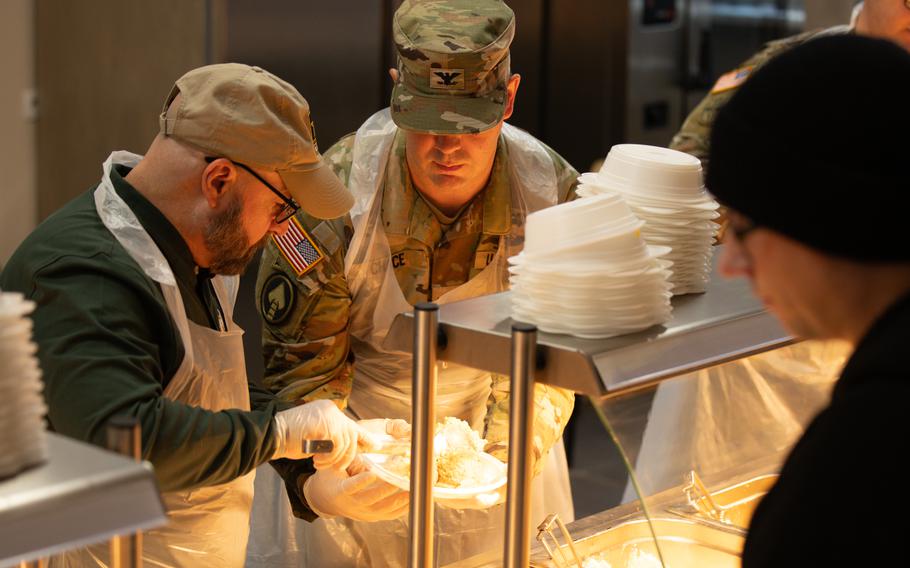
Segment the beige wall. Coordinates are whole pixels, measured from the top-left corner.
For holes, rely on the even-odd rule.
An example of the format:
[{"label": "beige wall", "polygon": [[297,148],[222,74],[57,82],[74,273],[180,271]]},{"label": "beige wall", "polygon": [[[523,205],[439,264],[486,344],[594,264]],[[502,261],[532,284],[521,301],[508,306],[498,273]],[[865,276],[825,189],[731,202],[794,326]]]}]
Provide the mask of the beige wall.
[{"label": "beige wall", "polygon": [[77,195],[87,190],[100,179],[102,163],[113,150],[126,150],[143,154],[158,130],[157,118],[164,100],[175,80],[185,72],[218,57],[211,46],[211,11],[221,3],[217,0],[102,0],[58,1],[38,0],[36,14],[36,83],[40,97],[40,115],[37,125],[37,176],[39,217],[44,218]]},{"label": "beige wall", "polygon": [[[4,264],[19,243],[39,221],[98,181],[101,163],[113,149],[126,149],[142,154],[157,131],[157,112],[173,81],[186,70],[220,58],[224,0],[92,0],[65,2],[42,0],[0,0],[0,69],[4,69],[0,89],[0,170],[3,176],[0,188],[0,265]],[[30,116],[26,102],[30,93],[38,93],[38,116]]]},{"label": "beige wall", "polygon": [[830,27],[836,25],[841,25],[849,23],[850,16],[854,5],[856,4],[856,0],[804,0],[804,5],[806,12],[806,20],[805,29],[810,29]]},{"label": "beige wall", "polygon": [[0,4],[0,67],[3,71],[3,78],[0,83],[0,170],[2,177],[0,184],[0,265],[4,264],[19,243],[35,225],[37,217],[36,208],[35,151],[34,124],[27,116],[25,100],[34,83],[33,42],[33,0],[3,0]]}]

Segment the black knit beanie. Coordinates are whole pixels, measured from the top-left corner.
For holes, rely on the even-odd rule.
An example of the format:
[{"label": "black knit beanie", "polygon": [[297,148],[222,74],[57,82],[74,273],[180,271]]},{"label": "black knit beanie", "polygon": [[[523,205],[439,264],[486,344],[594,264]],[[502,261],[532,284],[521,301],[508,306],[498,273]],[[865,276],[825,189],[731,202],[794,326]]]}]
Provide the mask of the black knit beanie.
[{"label": "black knit beanie", "polygon": [[910,261],[910,209],[904,206],[910,184],[910,54],[891,42],[851,35],[816,38],[775,58],[749,78],[717,115],[711,138],[706,186],[721,202],[753,220],[756,225],[769,228],[819,250],[839,256],[868,261]]}]

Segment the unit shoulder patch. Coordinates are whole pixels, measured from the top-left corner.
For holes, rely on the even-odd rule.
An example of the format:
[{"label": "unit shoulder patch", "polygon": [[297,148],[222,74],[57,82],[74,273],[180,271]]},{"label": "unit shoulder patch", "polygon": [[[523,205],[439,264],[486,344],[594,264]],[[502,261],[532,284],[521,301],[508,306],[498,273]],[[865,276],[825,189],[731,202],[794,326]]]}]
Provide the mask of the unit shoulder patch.
[{"label": "unit shoulder patch", "polygon": [[296,299],[296,291],[290,279],[282,273],[274,273],[265,282],[260,293],[260,312],[266,322],[273,325],[281,323],[291,312]]},{"label": "unit shoulder patch", "polygon": [[292,216],[287,230],[284,235],[271,237],[285,259],[299,277],[308,272],[317,264],[324,259],[324,255],[311,237],[306,232],[297,218]]},{"label": "unit shoulder patch", "polygon": [[724,74],[720,77],[712,88],[710,94],[715,94],[720,93],[734,89],[740,86],[751,74],[755,67],[753,66],[746,66]]}]

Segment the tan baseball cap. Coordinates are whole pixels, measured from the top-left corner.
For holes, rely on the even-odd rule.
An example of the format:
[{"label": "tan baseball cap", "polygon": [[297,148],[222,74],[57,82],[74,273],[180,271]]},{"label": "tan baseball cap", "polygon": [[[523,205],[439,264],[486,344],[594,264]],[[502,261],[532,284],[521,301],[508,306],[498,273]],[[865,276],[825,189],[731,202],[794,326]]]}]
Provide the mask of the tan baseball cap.
[{"label": "tan baseball cap", "polygon": [[253,167],[278,173],[288,190],[304,211],[317,218],[328,219],[342,217],[355,203],[352,194],[324,162],[319,154],[308,103],[293,85],[258,67],[232,63],[205,66],[190,71],[177,80],[163,107],[160,117],[161,134],[183,141],[215,157],[223,157]]}]

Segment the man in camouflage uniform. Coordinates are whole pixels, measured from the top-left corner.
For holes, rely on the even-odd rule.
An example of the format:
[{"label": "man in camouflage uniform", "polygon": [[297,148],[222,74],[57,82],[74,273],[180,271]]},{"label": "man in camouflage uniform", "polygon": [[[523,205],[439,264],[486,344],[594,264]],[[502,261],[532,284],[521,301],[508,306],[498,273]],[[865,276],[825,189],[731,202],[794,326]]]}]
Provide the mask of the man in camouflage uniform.
[{"label": "man in camouflage uniform", "polygon": [[813,30],[771,42],[736,69],[720,77],[710,92],[689,115],[680,130],[673,138],[670,147],[693,155],[701,159],[706,169],[710,135],[716,114],[729,100],[744,81],[758,69],[776,56],[811,39],[837,34],[854,33],[891,40],[910,51],[910,33],[906,32],[910,24],[910,0],[867,0],[858,5],[854,11],[850,24],[819,30]]},{"label": "man in camouflage uniform", "polygon": [[[526,213],[573,198],[578,173],[555,152],[526,133],[503,123],[511,115],[520,77],[509,73],[509,47],[514,34],[514,14],[501,0],[406,0],[395,13],[393,25],[399,66],[389,72],[395,83],[390,107],[369,118],[357,132],[340,140],[325,153],[325,159],[353,192],[357,202],[349,217],[326,222],[299,213],[286,237],[270,241],[263,257],[256,289],[264,322],[263,341],[267,387],[284,399],[299,403],[327,397],[360,419],[410,418],[410,356],[384,350],[381,341],[393,316],[421,301],[447,302],[508,289],[507,257],[520,251]],[[366,504],[354,509],[337,506],[325,475],[299,479],[297,495],[291,495],[297,516],[316,521],[298,536],[298,545],[319,566],[395,566],[406,562],[407,519],[376,519]],[[509,399],[508,378],[441,363],[436,419],[451,415],[466,420],[488,440],[487,451],[506,461]],[[535,391],[534,468],[549,486],[550,499],[536,495],[548,507],[570,520],[573,514],[561,435],[575,403],[571,392],[538,384]],[[439,541],[437,556],[444,563],[501,546],[503,507],[483,503],[459,503],[466,510],[437,509],[437,534],[452,535]],[[383,520],[367,525],[350,519]],[[323,531],[321,542],[314,542],[313,532]]]},{"label": "man in camouflage uniform", "polygon": [[715,117],[720,108],[724,106],[735,93],[740,85],[747,80],[749,76],[777,55],[814,38],[828,35],[849,33],[853,30],[851,26],[841,25],[821,30],[813,30],[767,43],[762,50],[755,54],[735,69],[724,74],[717,80],[709,93],[688,116],[680,129],[674,136],[669,147],[696,156],[701,160],[704,167],[708,167],[709,140]]}]

